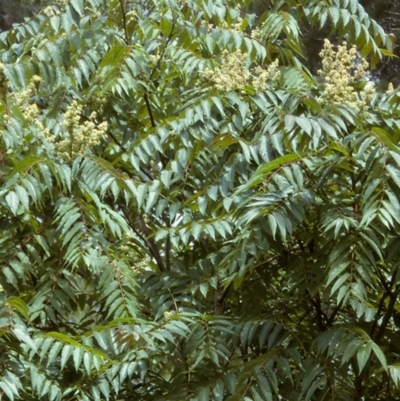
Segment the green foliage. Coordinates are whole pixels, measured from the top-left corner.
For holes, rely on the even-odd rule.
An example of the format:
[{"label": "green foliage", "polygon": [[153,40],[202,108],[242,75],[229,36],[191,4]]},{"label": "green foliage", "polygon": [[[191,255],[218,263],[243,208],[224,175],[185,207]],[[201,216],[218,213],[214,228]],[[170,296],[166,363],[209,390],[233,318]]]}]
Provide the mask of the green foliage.
[{"label": "green foliage", "polygon": [[[334,104],[321,100],[327,85],[302,66],[304,25],[328,26],[374,64],[392,51],[390,39],[355,0],[275,1],[258,20],[232,1],[168,0],[130,1],[72,0],[67,5],[55,4],[1,36],[0,101],[2,128],[0,147],[0,303],[0,386],[2,400],[171,400],[230,401],[398,399],[400,378],[398,331],[400,327],[399,291],[400,167],[398,92],[376,93],[361,103]],[[228,75],[242,85],[221,84],[224,62],[246,60]],[[352,87],[354,97],[362,98],[367,82],[355,82]],[[279,74],[265,74],[268,69],[278,61]]]}]

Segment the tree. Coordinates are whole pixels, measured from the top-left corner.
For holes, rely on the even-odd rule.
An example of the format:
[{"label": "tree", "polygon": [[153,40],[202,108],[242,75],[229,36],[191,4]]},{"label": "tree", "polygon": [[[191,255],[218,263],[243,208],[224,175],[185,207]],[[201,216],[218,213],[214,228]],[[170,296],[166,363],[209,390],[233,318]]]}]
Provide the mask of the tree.
[{"label": "tree", "polygon": [[[0,93],[2,117],[0,211],[1,249],[0,387],[3,399],[44,400],[338,400],[386,400],[399,398],[399,292],[400,161],[397,92],[391,89],[379,94],[368,80],[367,56],[373,66],[392,51],[392,41],[356,1],[272,1],[259,19],[232,1],[162,0],[141,2],[90,0],[73,0],[69,3],[46,7],[36,16],[1,35]],[[324,27],[327,23],[343,44],[323,43],[321,71],[315,77],[304,65],[303,27]]]}]

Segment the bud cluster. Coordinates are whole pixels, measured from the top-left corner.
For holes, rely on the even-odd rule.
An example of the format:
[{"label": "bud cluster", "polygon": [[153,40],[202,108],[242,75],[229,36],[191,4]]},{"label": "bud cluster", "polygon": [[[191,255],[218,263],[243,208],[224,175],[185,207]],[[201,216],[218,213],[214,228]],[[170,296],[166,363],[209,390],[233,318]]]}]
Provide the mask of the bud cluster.
[{"label": "bud cluster", "polygon": [[203,76],[207,81],[211,82],[216,89],[221,91],[228,92],[236,90],[243,90],[244,86],[252,85],[257,93],[264,91],[266,89],[268,81],[275,81],[279,79],[280,73],[278,66],[278,60],[276,60],[265,69],[260,66],[253,68],[247,68],[247,54],[238,49],[236,52],[223,51],[221,57],[222,59],[221,66],[214,69],[210,69],[208,68],[203,71]]},{"label": "bud cluster", "polygon": [[354,46],[348,50],[346,41],[335,51],[333,46],[327,38],[324,42],[324,47],[320,54],[322,58],[322,69],[317,72],[323,77],[325,84],[324,91],[321,100],[324,103],[342,104],[347,103],[362,109],[367,108],[367,102],[371,100],[375,93],[373,82],[368,82],[360,92],[356,91],[354,84],[360,83],[368,80],[368,62],[364,59],[357,61],[357,48]]},{"label": "bud cluster", "polygon": [[65,161],[69,162],[80,156],[83,156],[90,148],[99,144],[105,138],[108,127],[107,122],[103,122],[97,125],[94,120],[96,119],[96,112],[93,112],[87,121],[81,122],[82,118],[83,107],[74,100],[63,115],[63,121],[62,125],[63,129],[63,139],[59,141],[52,135],[46,137],[46,141],[53,143],[57,152]]}]

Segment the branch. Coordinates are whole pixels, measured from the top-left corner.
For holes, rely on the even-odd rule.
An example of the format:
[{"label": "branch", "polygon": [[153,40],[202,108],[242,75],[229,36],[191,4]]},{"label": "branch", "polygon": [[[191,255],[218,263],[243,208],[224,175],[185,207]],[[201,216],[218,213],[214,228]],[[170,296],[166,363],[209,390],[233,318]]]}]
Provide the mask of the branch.
[{"label": "branch", "polygon": [[149,229],[146,225],[140,215],[136,216],[135,222],[139,227],[140,231],[135,228],[135,226],[126,212],[124,208],[121,208],[129,224],[132,229],[142,240],[146,245],[152,255],[156,261],[160,271],[163,272],[167,270],[162,259],[157,247],[154,241],[151,237],[151,233]]},{"label": "branch", "polygon": [[107,135],[109,135],[116,144],[125,152],[127,151],[126,149],[118,139],[109,131],[106,131]]},{"label": "branch", "polygon": [[170,259],[171,241],[169,234],[166,239],[166,247],[165,258],[165,262],[166,270],[169,271],[170,271],[171,264],[170,263]]},{"label": "branch", "polygon": [[376,273],[384,289],[389,297],[392,293],[391,291],[391,287],[393,284],[393,277],[390,284],[387,283],[381,271],[380,266],[377,266],[375,270]]},{"label": "branch", "polygon": [[214,301],[214,315],[222,315],[223,311],[223,307],[224,301],[232,285],[232,283],[228,285],[228,287],[224,290],[221,289],[221,280],[219,279],[217,283],[217,288],[215,292]]},{"label": "branch", "polygon": [[123,0],[119,0],[120,5],[121,7],[121,11],[123,23],[125,38],[125,42],[128,43],[129,43],[128,31],[127,30],[126,15],[125,10],[126,2],[124,5]]},{"label": "branch", "polygon": [[258,268],[267,266],[273,261],[281,257],[281,255],[275,255],[262,262],[258,263],[257,265],[253,267],[253,271],[254,270]]},{"label": "branch", "polygon": [[[383,307],[383,303],[382,299],[386,298],[386,295],[390,297],[389,303],[378,332],[376,338],[376,342],[379,342],[383,336],[386,329],[388,323],[393,313],[394,307],[396,303],[398,295],[400,292],[400,287],[397,287],[395,291],[392,290],[396,280],[397,274],[397,270],[392,276],[389,285],[387,286],[387,290],[386,294],[382,298],[380,304],[381,310]],[[375,320],[374,322],[376,327]],[[378,318],[378,312],[377,315]],[[382,301],[382,306],[381,304]]]},{"label": "branch", "polygon": [[145,236],[146,236],[145,240],[148,247],[151,252],[156,260],[159,267],[160,271],[166,271],[166,268],[163,262],[160,254],[156,245],[154,241],[151,237],[151,233],[149,229],[140,215],[137,215],[135,221],[139,226],[139,227]]},{"label": "branch", "polygon": [[[157,62],[157,63],[153,69],[148,79],[149,82],[152,78],[155,72],[158,68],[164,56],[165,52],[166,49],[172,39],[174,31],[175,26],[175,22],[174,22],[171,28],[171,30],[164,47]],[[148,97],[147,90],[144,94],[144,98],[152,127],[155,128],[156,124],[152,110]]]},{"label": "branch", "polygon": [[150,103],[148,97],[147,92],[145,92],[144,95],[144,99],[146,104],[146,108],[147,108],[150,120],[152,127],[155,128],[156,126],[155,120],[153,114]]},{"label": "branch", "polygon": [[332,312],[332,313],[329,317],[327,321],[327,325],[330,326],[332,326],[334,320],[336,316],[340,309],[340,305],[337,305]]},{"label": "branch", "polygon": [[388,295],[387,293],[384,293],[380,300],[376,314],[369,334],[372,339],[374,333],[377,326],[377,324],[381,316],[381,314],[384,304],[384,302]]},{"label": "branch", "polygon": [[306,289],[306,293],[310,301],[314,307],[316,312],[317,324],[320,331],[326,331],[326,325],[324,322],[323,318],[324,318],[326,323],[328,319],[326,315],[322,310],[321,306],[321,302],[319,298],[319,296],[314,299],[308,289]]},{"label": "branch", "polygon": [[397,295],[398,294],[390,296],[390,298],[389,303],[386,312],[384,316],[375,340],[378,343],[382,338],[386,329],[387,325],[389,321],[392,316],[395,304],[396,304],[397,299]]}]

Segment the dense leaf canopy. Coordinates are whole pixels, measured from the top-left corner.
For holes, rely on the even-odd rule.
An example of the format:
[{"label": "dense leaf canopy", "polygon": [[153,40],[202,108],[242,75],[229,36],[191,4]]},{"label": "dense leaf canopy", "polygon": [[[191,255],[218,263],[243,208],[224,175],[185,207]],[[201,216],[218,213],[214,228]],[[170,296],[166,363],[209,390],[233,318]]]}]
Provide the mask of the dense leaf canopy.
[{"label": "dense leaf canopy", "polygon": [[[392,52],[392,41],[356,0],[276,0],[258,17],[247,12],[248,4],[227,0],[73,0],[46,7],[36,16],[0,35],[0,104],[2,124],[0,147],[0,378],[1,400],[197,400],[201,401],[344,400],[387,400],[400,398],[400,307],[398,301],[400,290],[400,123],[397,92],[391,88],[380,94],[369,80],[367,59],[373,67]],[[338,47],[325,40],[320,73],[314,76],[305,66],[304,26],[319,29],[329,26],[340,42]]]}]

